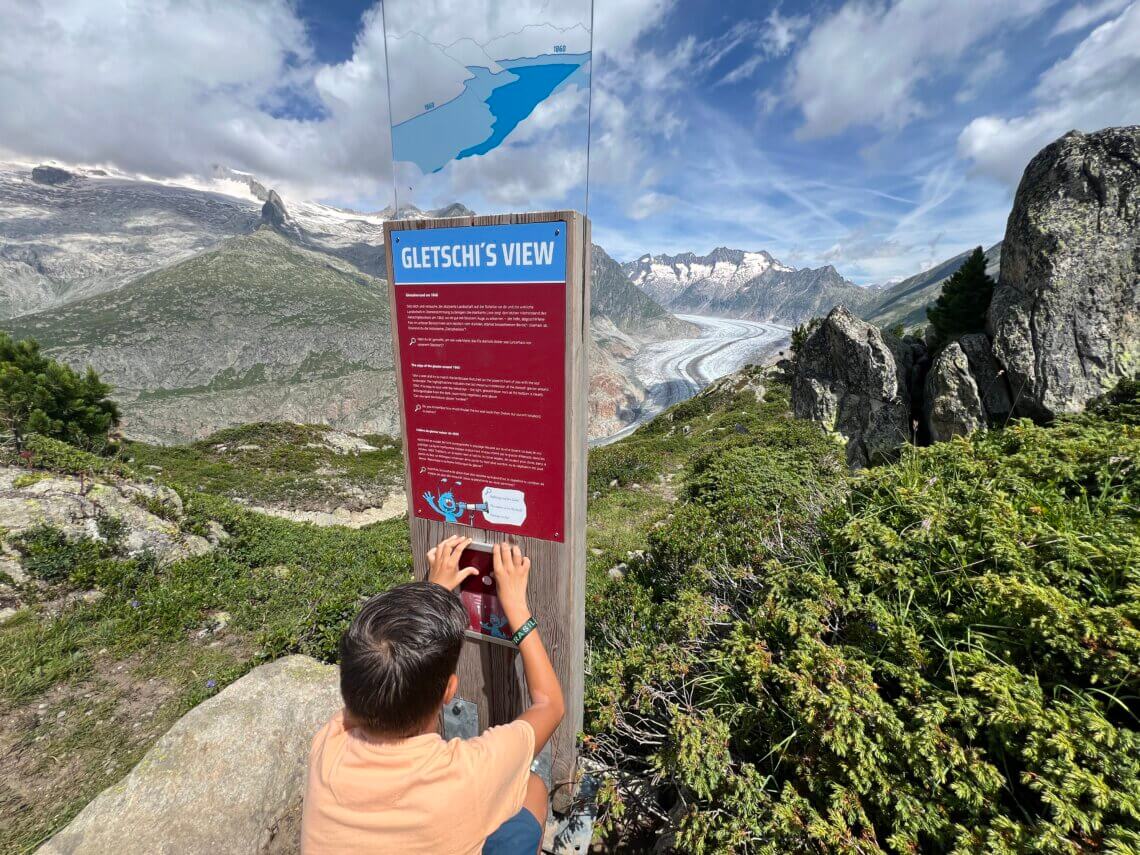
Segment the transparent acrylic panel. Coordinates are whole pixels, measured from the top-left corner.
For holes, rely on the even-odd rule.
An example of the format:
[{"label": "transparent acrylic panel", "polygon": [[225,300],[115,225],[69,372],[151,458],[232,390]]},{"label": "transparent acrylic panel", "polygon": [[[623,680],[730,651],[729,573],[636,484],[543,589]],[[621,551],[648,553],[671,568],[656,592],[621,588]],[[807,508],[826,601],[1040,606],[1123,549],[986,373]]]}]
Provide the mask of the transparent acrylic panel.
[{"label": "transparent acrylic panel", "polygon": [[587,210],[593,1],[583,0],[383,0],[396,208],[437,211],[459,201],[478,214],[549,209]]}]

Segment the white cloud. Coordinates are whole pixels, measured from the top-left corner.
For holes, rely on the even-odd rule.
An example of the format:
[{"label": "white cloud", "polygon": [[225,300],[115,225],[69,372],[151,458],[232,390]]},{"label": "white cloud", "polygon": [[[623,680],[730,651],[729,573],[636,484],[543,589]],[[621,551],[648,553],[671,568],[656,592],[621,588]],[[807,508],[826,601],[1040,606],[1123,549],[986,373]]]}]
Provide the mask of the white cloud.
[{"label": "white cloud", "polygon": [[577,27],[589,13],[589,0],[563,0],[553,3],[548,0],[511,0],[510,4],[498,0],[389,0],[387,11],[389,32],[395,34],[418,32],[429,37],[431,41],[444,46],[466,39],[482,45],[526,26],[541,25],[569,29]]},{"label": "white cloud", "polygon": [[1078,4],[1067,10],[1058,21],[1052,32],[1052,37],[1084,29],[1120,12],[1129,4],[1130,0],[1102,0],[1099,2]]},{"label": "white cloud", "polygon": [[963,87],[956,93],[955,100],[959,103],[964,103],[974,100],[981,92],[986,84],[995,78],[1006,66],[1007,60],[1003,50],[996,49],[986,53],[966,76]]},{"label": "white cloud", "polygon": [[[348,60],[333,65],[318,62],[292,0],[235,3],[223,0],[0,0],[0,148],[23,158],[106,165],[159,178],[206,175],[215,162],[253,173],[292,197],[332,199],[349,204],[386,204],[391,194],[389,115],[383,21],[379,4],[365,14]],[[676,128],[680,120],[661,98],[637,102],[635,116],[615,106],[631,94],[620,81],[635,78],[641,53],[639,38],[659,24],[676,0],[599,0],[595,20],[595,60],[616,73],[595,81],[596,135],[607,147],[595,153],[599,176],[635,177],[646,148],[639,140],[650,110],[656,110],[661,132]],[[398,0],[421,21],[432,20],[432,41],[465,35],[489,37],[526,18],[570,27],[588,6],[586,1],[551,3],[547,0]],[[481,168],[494,184],[486,187],[489,200],[524,199],[534,206],[567,170],[559,154],[578,164],[562,139],[507,174],[498,159],[468,158],[455,187],[480,189],[475,179]],[[509,141],[524,144],[549,132],[568,111],[584,116],[585,98],[571,88],[569,96],[541,105]],[[684,62],[684,52],[658,60],[665,76],[671,63]],[[478,47],[468,43],[450,48],[468,57]],[[392,15],[391,25],[413,19]]]},{"label": "white cloud", "polygon": [[807,16],[781,16],[778,7],[771,10],[762,29],[760,43],[766,55],[771,57],[786,55],[804,30],[808,27],[810,20]]},{"label": "white cloud", "polygon": [[1054,0],[1009,0],[981,3],[946,2],[942,0],[908,0],[891,3],[851,0],[814,28],[794,57],[787,96],[802,109],[804,120],[798,134],[805,138],[829,136],[853,126],[868,125],[899,129],[927,112],[916,91],[922,83],[946,72],[948,66],[995,32],[1024,24],[1045,10]]},{"label": "white cloud", "polygon": [[750,79],[768,60],[786,55],[811,21],[807,16],[782,16],[777,7],[772,9],[763,24],[753,27],[752,53],[725,74],[717,81],[716,85],[728,85]]},{"label": "white cloud", "polygon": [[654,191],[650,191],[639,195],[627,205],[626,213],[631,219],[639,221],[663,212],[669,209],[677,202],[676,198],[666,194]]},{"label": "white cloud", "polygon": [[972,161],[977,170],[1012,186],[1016,184],[1027,163],[1038,150],[1070,129],[1092,131],[1108,126],[1140,121],[1140,6],[1140,2],[1134,2],[1117,17],[1095,29],[1069,55],[1042,74],[1033,93],[1038,107],[1025,114],[1009,118],[985,116],[974,119],[961,133],[958,140],[958,155]]},{"label": "white cloud", "polygon": [[[125,170],[160,177],[206,174],[214,162],[249,171],[305,195],[384,195],[389,180],[382,47],[377,15],[369,15],[352,60],[337,67],[317,67],[305,29],[288,0],[268,0],[258,4],[210,0],[140,3],[129,0],[102,0],[98,4],[76,0],[0,0],[0,143],[10,152],[33,158],[55,158],[66,162],[111,164]],[[318,119],[297,119],[266,108],[299,102],[308,105]]]},{"label": "white cloud", "polygon": [[617,59],[634,48],[638,40],[646,33],[657,27],[676,4],[677,0],[596,0],[594,8],[594,49],[609,58]]}]

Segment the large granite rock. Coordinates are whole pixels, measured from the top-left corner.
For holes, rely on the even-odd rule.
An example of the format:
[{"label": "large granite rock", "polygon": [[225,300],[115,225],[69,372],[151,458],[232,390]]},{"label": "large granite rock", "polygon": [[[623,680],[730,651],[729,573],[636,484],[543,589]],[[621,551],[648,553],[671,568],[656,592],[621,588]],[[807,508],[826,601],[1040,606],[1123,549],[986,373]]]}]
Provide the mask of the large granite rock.
[{"label": "large granite rock", "polygon": [[1017,412],[1045,420],[1060,413],[1078,411],[1088,402],[1140,368],[1140,126],[1106,129],[1089,135],[1073,131],[1043,149],[1028,165],[1019,186],[1003,243],[1001,270],[989,312],[988,325],[997,359],[1006,370]]},{"label": "large granite rock", "polygon": [[911,401],[908,383],[913,364],[918,355],[918,345],[887,340],[879,329],[861,320],[841,306],[835,308],[804,342],[798,351],[792,386],[792,403],[795,416],[814,420],[845,438],[847,462],[850,466],[861,467],[894,457],[899,447],[911,439]]},{"label": "large granite rock", "polygon": [[303,656],[291,656],[260,667],[186,714],[159,740],[125,779],[101,793],[68,825],[37,851],[42,855],[183,855],[187,853],[247,855],[276,850],[295,851],[295,841],[275,840],[286,827],[293,838],[297,834],[296,808],[303,794],[307,754],[314,733],[341,705],[337,669]]},{"label": "large granite rock", "polygon": [[1012,410],[1012,404],[1004,371],[994,357],[992,344],[986,335],[979,333],[963,335],[957,342],[967,359],[970,372],[979,393],[985,412],[987,420],[991,426],[999,426],[1007,420]]},{"label": "large granite rock", "polygon": [[183,516],[182,500],[174,490],[160,485],[115,480],[101,481],[0,465],[0,523],[6,537],[10,538],[36,526],[47,525],[58,528],[71,539],[100,538],[99,520],[112,517],[123,525],[123,548],[130,556],[150,552],[163,563],[208,552],[212,547],[205,538],[183,532],[178,525]]},{"label": "large granite rock", "polygon": [[931,440],[944,441],[954,436],[964,436],[985,425],[986,421],[982,400],[965,352],[958,342],[953,342],[940,352],[934,359],[925,380],[924,402],[926,418]]}]

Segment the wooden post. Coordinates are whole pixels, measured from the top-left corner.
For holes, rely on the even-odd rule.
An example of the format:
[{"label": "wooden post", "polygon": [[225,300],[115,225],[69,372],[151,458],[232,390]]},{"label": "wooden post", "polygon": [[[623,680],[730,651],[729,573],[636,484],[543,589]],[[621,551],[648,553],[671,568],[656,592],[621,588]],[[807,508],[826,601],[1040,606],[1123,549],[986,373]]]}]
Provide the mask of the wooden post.
[{"label": "wooden post", "polygon": [[[410,533],[416,579],[426,578],[426,552],[432,545],[451,534],[462,534],[490,544],[500,539],[517,543],[532,562],[529,601],[566,696],[567,715],[552,740],[552,795],[556,809],[567,806],[576,780],[577,737],[582,727],[585,642],[585,561],[588,350],[591,257],[590,221],[576,212],[564,211],[428,220],[404,220],[384,224],[394,349],[406,466]],[[414,488],[409,439],[401,349],[409,344],[401,341],[397,325],[397,270],[393,255],[393,232],[471,226],[492,226],[565,221],[565,423],[561,426],[564,444],[564,515],[562,542],[485,529],[475,526],[416,516],[417,496]],[[526,707],[525,681],[516,649],[470,636],[466,641],[459,662],[459,696],[478,705],[480,730],[510,721]]]}]

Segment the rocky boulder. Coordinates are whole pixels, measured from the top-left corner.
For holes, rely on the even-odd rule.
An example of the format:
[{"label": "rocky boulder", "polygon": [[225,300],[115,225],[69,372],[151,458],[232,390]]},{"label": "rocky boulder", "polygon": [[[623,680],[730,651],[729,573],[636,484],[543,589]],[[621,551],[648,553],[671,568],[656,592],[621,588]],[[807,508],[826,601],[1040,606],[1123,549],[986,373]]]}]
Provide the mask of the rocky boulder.
[{"label": "rocky boulder", "polygon": [[60,185],[70,182],[76,175],[64,169],[48,165],[41,165],[33,168],[31,172],[31,176],[33,181],[40,184],[51,185]]},{"label": "rocky boulder", "polygon": [[1140,126],[1106,129],[1089,135],[1073,131],[1043,149],[1028,165],[1018,188],[1003,244],[1000,276],[987,317],[996,358],[1006,370],[1017,412],[1044,420],[1060,413],[1078,411],[1090,400],[1140,369]]},{"label": "rocky boulder", "polygon": [[986,424],[985,413],[977,385],[971,372],[966,354],[958,342],[953,342],[935,357],[925,380],[924,402],[926,419],[932,441],[945,441],[954,436],[965,436]]},{"label": "rocky boulder", "polygon": [[989,339],[983,334],[969,334],[961,337],[936,355],[925,378],[922,398],[924,422],[931,441],[943,441],[955,436],[966,435],[983,426],[1000,426],[1008,420],[1012,407],[1004,372],[995,359]]},{"label": "rocky boulder", "polygon": [[846,439],[847,462],[850,466],[861,467],[894,457],[899,447],[911,439],[911,403],[909,376],[921,348],[918,344],[888,341],[881,331],[839,306],[810,334],[799,349],[792,385],[792,405],[796,417],[812,419]]},{"label": "rocky boulder", "polygon": [[1012,404],[1005,372],[994,357],[992,344],[985,334],[978,333],[963,335],[957,342],[967,359],[968,366],[982,402],[988,424],[995,426],[1003,424],[1012,413]]},{"label": "rocky boulder", "polygon": [[313,735],[341,705],[337,668],[302,656],[292,656],[261,666],[186,714],[156,743],[126,778],[101,793],[69,824],[37,851],[43,855],[178,855],[196,853],[247,855],[268,851],[297,851],[297,809],[303,794],[308,749]]},{"label": "rocky boulder", "polygon": [[100,538],[99,520],[112,517],[122,523],[122,547],[128,555],[151,552],[163,563],[208,552],[212,547],[205,538],[184,533],[177,524],[184,514],[181,499],[175,491],[163,486],[125,481],[105,482],[14,467],[0,466],[0,514],[6,537],[10,538],[36,526],[45,525],[56,527],[71,539]]}]

